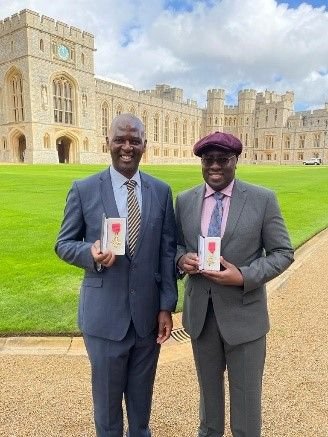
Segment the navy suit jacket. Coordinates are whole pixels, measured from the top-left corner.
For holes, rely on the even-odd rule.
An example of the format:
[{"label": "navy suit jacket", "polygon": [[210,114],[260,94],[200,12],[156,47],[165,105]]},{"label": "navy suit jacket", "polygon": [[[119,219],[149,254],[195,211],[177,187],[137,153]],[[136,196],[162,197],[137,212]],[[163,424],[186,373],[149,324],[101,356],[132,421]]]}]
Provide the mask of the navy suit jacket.
[{"label": "navy suit jacket", "polygon": [[141,172],[142,207],[140,231],[134,256],[131,258],[126,247],[126,255],[117,256],[113,265],[98,272],[91,254],[91,246],[95,241],[100,239],[102,216],[104,212],[107,217],[119,217],[113,191],[109,169],[100,173],[74,183],[68,194],[64,217],[55,248],[57,255],[66,262],[84,269],[85,273],[81,288],[78,320],[81,331],[87,334],[118,341],[124,338],[132,320],[139,336],[144,337],[156,328],[159,310],[175,311],[177,299],[177,292],[175,266],[176,242],[176,230],[171,190],[167,184]]}]

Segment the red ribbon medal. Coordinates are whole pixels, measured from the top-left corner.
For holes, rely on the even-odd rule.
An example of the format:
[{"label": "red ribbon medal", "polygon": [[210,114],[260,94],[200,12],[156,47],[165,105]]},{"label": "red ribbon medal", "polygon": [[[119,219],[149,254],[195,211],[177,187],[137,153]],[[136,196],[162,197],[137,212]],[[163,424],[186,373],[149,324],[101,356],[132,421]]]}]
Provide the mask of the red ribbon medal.
[{"label": "red ribbon medal", "polygon": [[216,243],[214,241],[210,241],[209,243],[208,241],[208,248],[209,252],[213,254],[215,252],[216,248]]},{"label": "red ribbon medal", "polygon": [[118,234],[120,232],[121,228],[121,224],[119,223],[113,223],[112,225],[112,229],[113,233]]}]

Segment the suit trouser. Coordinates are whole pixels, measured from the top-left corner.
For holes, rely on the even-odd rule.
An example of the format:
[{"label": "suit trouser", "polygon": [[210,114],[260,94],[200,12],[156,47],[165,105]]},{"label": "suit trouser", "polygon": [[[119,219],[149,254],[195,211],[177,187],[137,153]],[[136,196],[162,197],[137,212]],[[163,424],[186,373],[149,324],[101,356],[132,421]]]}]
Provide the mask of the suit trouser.
[{"label": "suit trouser", "polygon": [[200,336],[192,341],[192,345],[200,391],[200,416],[199,437],[222,437],[224,433],[225,415],[224,384],[224,372],[227,367],[230,397],[230,424],[233,437],[261,437],[261,403],[262,381],[266,349],[266,336],[251,342],[234,346],[229,345],[225,342],[220,333],[213,308],[212,300],[210,298],[205,323]]},{"label": "suit trouser", "polygon": [[129,429],[126,436],[133,437],[151,437],[149,423],[154,380],[160,347],[156,344],[157,330],[144,338],[138,336],[131,321],[127,335],[120,341],[114,341],[84,334],[84,339],[91,365],[92,377],[92,387],[95,424],[97,437],[123,437],[123,418],[122,401],[124,393]]}]

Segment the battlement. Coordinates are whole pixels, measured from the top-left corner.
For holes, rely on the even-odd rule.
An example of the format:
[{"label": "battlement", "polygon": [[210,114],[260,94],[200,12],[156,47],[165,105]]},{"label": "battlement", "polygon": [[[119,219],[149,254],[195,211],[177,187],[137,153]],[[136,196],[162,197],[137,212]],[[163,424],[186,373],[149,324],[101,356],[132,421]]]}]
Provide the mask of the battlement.
[{"label": "battlement", "polygon": [[294,102],[294,92],[292,91],[288,91],[283,95],[282,96],[282,101],[293,102]]},{"label": "battlement", "polygon": [[189,106],[193,107],[197,107],[198,105],[197,106],[197,101],[192,99],[187,99],[186,104]]},{"label": "battlement", "polygon": [[292,104],[294,101],[294,92],[292,91],[288,91],[284,94],[279,94],[273,91],[264,90],[266,91],[264,92],[260,92],[256,94],[256,102],[259,104],[266,104],[281,103],[285,103]]},{"label": "battlement", "polygon": [[64,38],[68,40],[88,47],[94,50],[94,36],[90,33],[81,30],[75,27],[66,24],[43,15],[39,15],[38,13],[28,9],[24,9],[17,13],[0,21],[0,37],[23,28],[29,27],[37,29],[41,31],[50,33],[59,37]]},{"label": "battlement", "polygon": [[225,111],[229,111],[233,112],[238,111],[239,107],[236,105],[225,105],[224,108]]},{"label": "battlement", "polygon": [[252,89],[243,89],[245,90],[240,90],[238,93],[238,100],[243,100],[248,99],[255,100],[256,98],[256,94],[257,94],[256,90]]},{"label": "battlement", "polygon": [[179,103],[184,103],[183,100],[183,90],[179,88],[171,87],[169,85],[165,84],[156,84],[155,89],[149,90],[143,90],[138,93],[143,94],[145,94],[171,101]]},{"label": "battlement", "polygon": [[207,100],[214,99],[225,99],[225,90],[221,89],[212,89],[207,91]]}]

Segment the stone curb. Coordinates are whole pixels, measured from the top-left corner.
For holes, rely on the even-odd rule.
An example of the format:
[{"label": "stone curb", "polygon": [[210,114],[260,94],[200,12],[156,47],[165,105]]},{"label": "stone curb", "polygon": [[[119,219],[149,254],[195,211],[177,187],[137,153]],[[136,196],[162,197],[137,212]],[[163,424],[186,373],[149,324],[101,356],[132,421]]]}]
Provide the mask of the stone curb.
[{"label": "stone curb", "polygon": [[[53,355],[76,356],[87,356],[82,337],[48,337],[0,337],[0,355]],[[268,283],[267,288],[269,295],[286,284],[289,278],[305,265],[306,260],[322,245],[328,245],[328,228],[327,228],[302,245],[295,253],[295,262],[281,275]],[[175,340],[171,337],[163,346],[160,356],[160,364],[174,360],[178,360],[188,352],[191,351],[191,347],[190,342],[186,341],[182,343]],[[181,313],[173,314],[174,330],[182,329]]]},{"label": "stone curb", "polygon": [[[77,356],[87,356],[83,339],[82,337],[56,337],[52,336],[38,337],[29,337],[19,336],[17,337],[0,337],[0,356],[5,355],[54,355]],[[181,318],[181,313],[173,314],[174,329],[178,329],[182,327]],[[170,338],[162,348],[165,349],[179,345],[173,338]]]}]

